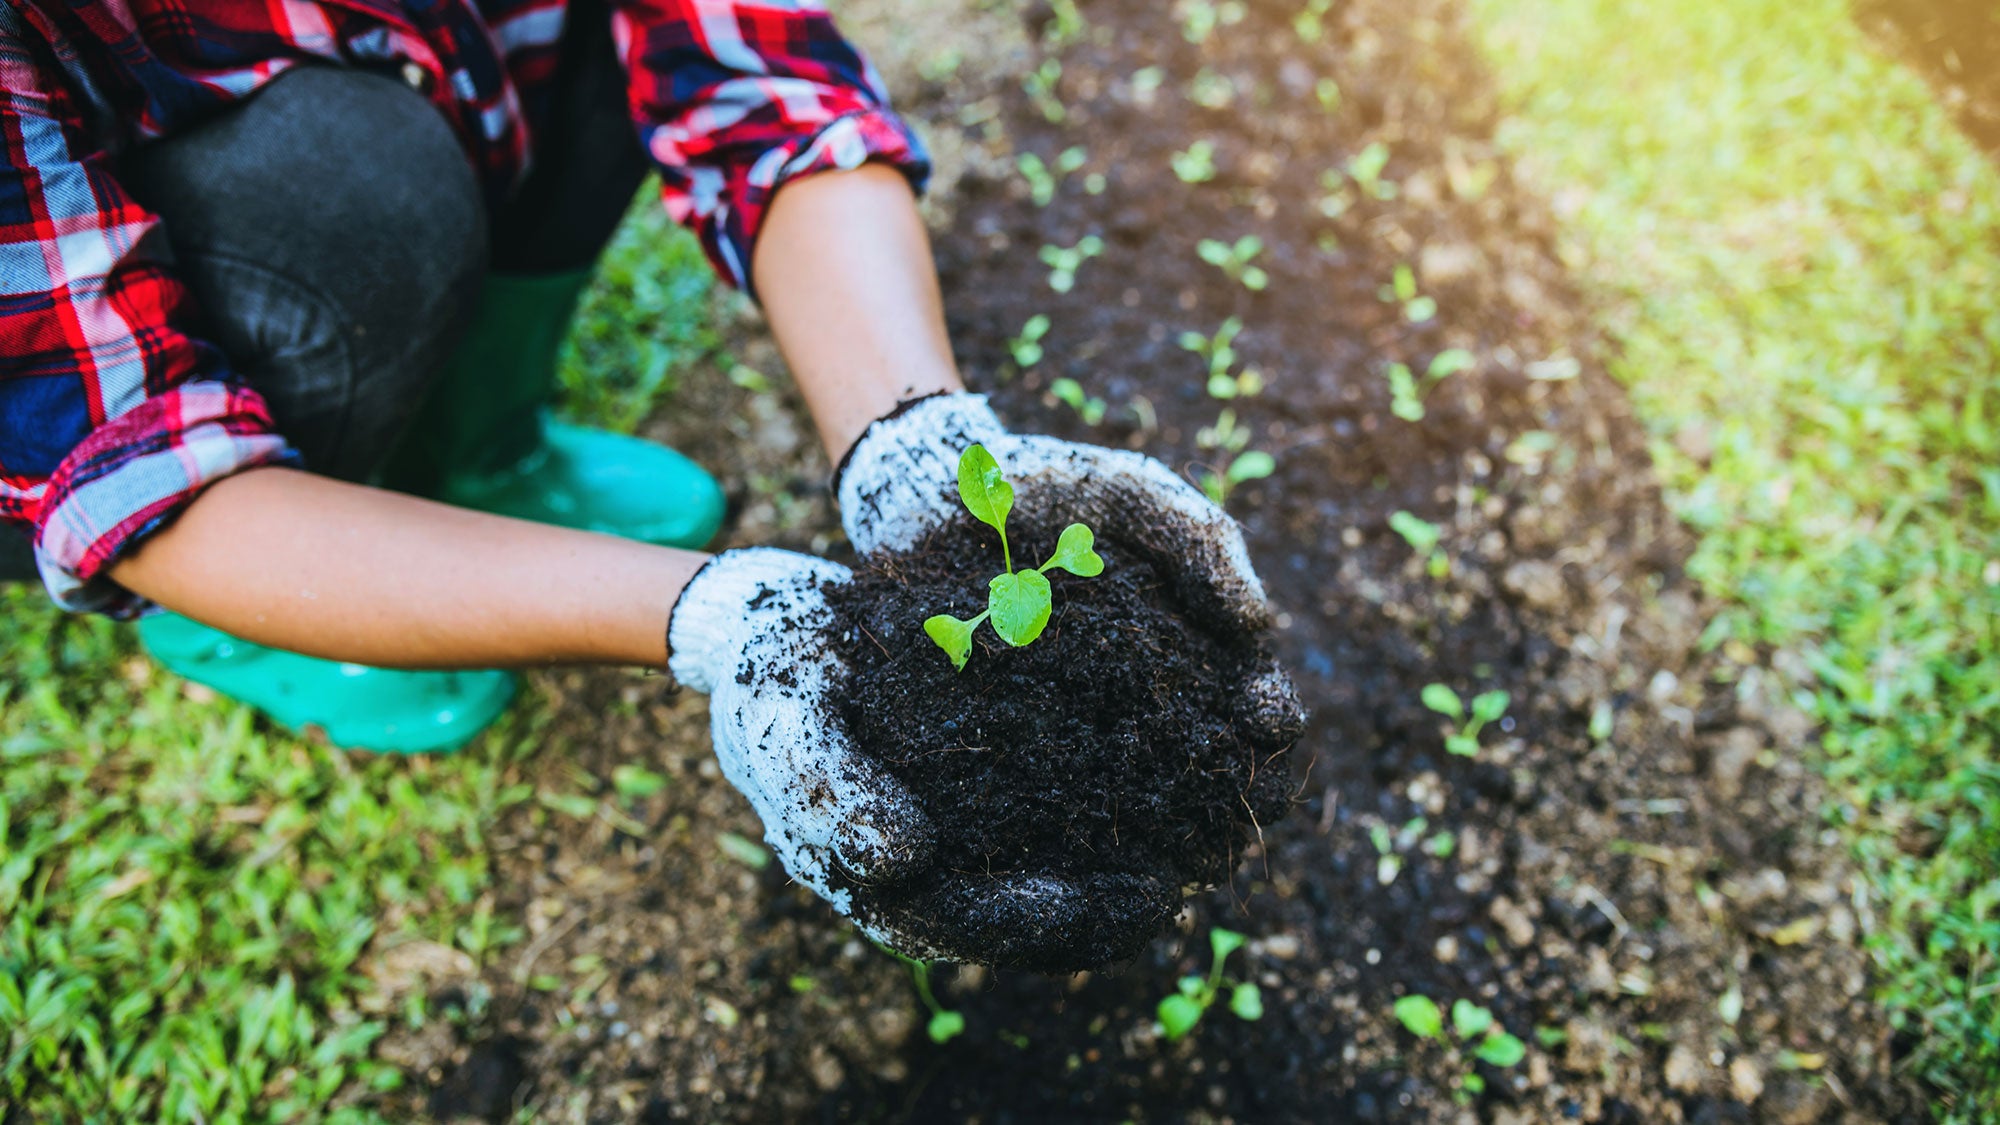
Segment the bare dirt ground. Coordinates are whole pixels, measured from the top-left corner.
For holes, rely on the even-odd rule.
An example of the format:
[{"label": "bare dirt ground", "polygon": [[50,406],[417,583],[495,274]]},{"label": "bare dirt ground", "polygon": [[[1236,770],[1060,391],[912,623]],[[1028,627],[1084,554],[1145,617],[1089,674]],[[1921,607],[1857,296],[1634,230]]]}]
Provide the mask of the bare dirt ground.
[{"label": "bare dirt ground", "polygon": [[[928,204],[965,373],[1017,427],[1145,450],[1192,471],[1222,458],[1201,439],[1227,404],[1278,469],[1230,496],[1281,615],[1278,644],[1312,710],[1292,813],[1244,858],[1233,885],[1196,898],[1172,937],[1123,967],[1061,980],[972,970],[942,972],[942,999],[967,1016],[962,1037],[934,1046],[905,971],[725,834],[755,840],[759,826],[709,756],[704,701],[642,676],[571,672],[542,677],[551,715],[537,772],[600,801],[587,819],[526,806],[493,837],[501,899],[528,933],[491,964],[389,974],[427,992],[434,1018],[382,1047],[428,1082],[385,1103],[405,1116],[562,1121],[773,1120],[1858,1122],[1914,1118],[1921,1094],[1901,1083],[1857,942],[1868,906],[1821,822],[1809,724],[1776,693],[1772,653],[1700,645],[1707,608],[1679,568],[1690,544],[1661,507],[1638,430],[1549,244],[1545,204],[1520,194],[1490,142],[1495,113],[1449,4],[1361,0],[1326,14],[1319,42],[1301,41],[1290,5],[1250,3],[1245,20],[1190,43],[1174,10],[1138,0],[1092,0],[1051,84],[1065,121],[1021,89],[1055,9],[871,0],[843,10],[932,144],[942,171]],[[719,472],[736,503],[726,540],[842,554],[822,457],[788,389],[749,390],[716,374],[685,387],[650,430]],[[1252,935],[1235,971],[1262,984],[1266,1014],[1253,1024],[1216,1011],[1183,1042],[1159,1037],[1152,1008],[1183,972],[1204,970],[1210,924]],[[1481,1003],[1530,1047],[1521,1064],[1499,1070],[1403,1030],[1390,1009],[1406,993]],[[1445,721],[1418,701],[1431,682],[1512,694],[1476,759],[1444,752]],[[1205,393],[1205,363],[1176,342],[1235,315],[1245,324],[1235,348],[1266,386],[1225,404]],[[1452,347],[1476,360],[1429,391],[1421,423],[1394,416],[1386,365],[1426,366]],[[1259,236],[1269,287],[1254,293],[1198,259],[1197,240]],[[784,387],[774,349],[738,301],[719,305],[732,354]],[[1024,151],[1050,162],[1072,144],[1087,156],[1040,207],[1014,165]],[[1058,296],[1037,251],[1095,234],[1105,247]],[[1041,363],[1019,371],[1008,343],[1035,312],[1053,321]],[[629,761],[671,778],[656,796],[621,801],[607,779]],[[1400,510],[1439,528],[1437,567],[1388,525]],[[1108,404],[1094,427],[1048,392],[1062,375]],[[1199,139],[1213,144],[1213,179],[1185,184],[1171,162]],[[1391,282],[1400,263],[1437,310],[1418,318]],[[1389,153],[1378,177],[1341,173],[1377,142]]]}]

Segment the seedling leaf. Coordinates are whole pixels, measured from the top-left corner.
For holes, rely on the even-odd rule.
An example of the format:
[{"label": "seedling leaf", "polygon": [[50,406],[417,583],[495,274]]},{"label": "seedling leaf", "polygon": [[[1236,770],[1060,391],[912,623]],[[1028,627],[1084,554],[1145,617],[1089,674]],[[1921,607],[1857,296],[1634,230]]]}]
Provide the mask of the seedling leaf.
[{"label": "seedling leaf", "polygon": [[1185,995],[1175,994],[1161,1000],[1156,1011],[1164,1033],[1169,1040],[1177,1040],[1184,1037],[1198,1024],[1203,1010],[1200,1004]]},{"label": "seedling leaf", "polygon": [[1492,1027],[1494,1020],[1491,1011],[1462,998],[1454,1001],[1451,1011],[1453,1028],[1460,1038],[1471,1039],[1482,1034]]},{"label": "seedling leaf", "polygon": [[1081,577],[1094,577],[1102,573],[1104,566],[1103,558],[1094,551],[1094,535],[1090,528],[1080,523],[1072,523],[1061,533],[1054,554],[1040,569],[1045,572],[1051,568],[1060,568]]},{"label": "seedling leaf", "polygon": [[945,1010],[934,1013],[928,1022],[927,1031],[930,1039],[935,1043],[942,1044],[947,1042],[963,1032],[965,1025],[965,1018],[959,1011]]},{"label": "seedling leaf", "polygon": [[1469,351],[1454,348],[1438,353],[1429,364],[1427,370],[1427,378],[1436,381],[1468,369],[1475,365],[1475,358]]},{"label": "seedling leaf", "polygon": [[1418,555],[1427,555],[1435,548],[1442,534],[1438,527],[1406,511],[1400,510],[1391,514],[1388,520],[1390,527],[1400,535]]},{"label": "seedling leaf", "polygon": [[1230,483],[1237,484],[1250,480],[1268,477],[1275,471],[1275,461],[1271,454],[1260,450],[1252,450],[1242,454],[1231,463],[1226,474]]},{"label": "seedling leaf", "polygon": [[923,626],[925,633],[948,654],[957,670],[963,671],[968,659],[973,635],[978,619],[960,620],[949,614],[939,614],[926,619]]},{"label": "seedling leaf", "polygon": [[1433,683],[1422,688],[1421,697],[1423,705],[1429,709],[1457,720],[1465,718],[1461,701],[1457,693],[1447,686],[1439,683]]},{"label": "seedling leaf", "polygon": [[1215,926],[1210,932],[1210,938],[1213,955],[1217,963],[1223,962],[1235,951],[1243,946],[1246,940],[1245,935],[1238,932]]},{"label": "seedling leaf", "polygon": [[1015,573],[994,576],[989,583],[989,609],[994,630],[1009,644],[1016,647],[1026,646],[1040,636],[1051,615],[1052,593],[1048,579],[1039,571],[1023,570]]},{"label": "seedling leaf", "polygon": [[1014,489],[1004,478],[993,456],[980,445],[974,444],[966,450],[959,463],[958,480],[961,499],[971,514],[1004,535],[1004,526],[1014,498]]},{"label": "seedling leaf", "polygon": [[1394,1014],[1406,1029],[1420,1038],[1441,1038],[1443,1027],[1443,1017],[1436,1004],[1426,996],[1414,994],[1398,999],[1393,1008]]},{"label": "seedling leaf", "polygon": [[1482,722],[1496,722],[1504,715],[1510,702],[1510,694],[1502,690],[1483,692],[1474,698],[1471,705],[1471,712],[1474,717]]},{"label": "seedling leaf", "polygon": [[1453,755],[1469,757],[1476,757],[1479,749],[1479,744],[1475,736],[1463,734],[1455,734],[1445,737],[1445,749]]},{"label": "seedling leaf", "polygon": [[1261,1018],[1264,1012],[1261,1000],[1261,992],[1256,984],[1245,982],[1235,986],[1230,995],[1230,1010],[1239,1018],[1246,1021],[1255,1021]]},{"label": "seedling leaf", "polygon": [[1501,1030],[1494,1030],[1481,1042],[1475,1052],[1477,1059],[1499,1068],[1511,1067],[1522,1061],[1526,1053],[1525,1044],[1516,1037]]}]

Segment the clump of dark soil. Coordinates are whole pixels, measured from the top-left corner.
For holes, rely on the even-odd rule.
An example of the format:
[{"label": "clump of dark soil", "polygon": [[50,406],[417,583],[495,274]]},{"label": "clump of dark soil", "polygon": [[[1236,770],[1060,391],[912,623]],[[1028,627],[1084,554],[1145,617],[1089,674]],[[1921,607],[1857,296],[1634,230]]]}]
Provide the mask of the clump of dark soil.
[{"label": "clump of dark soil", "polygon": [[[1032,967],[1067,972],[1134,955],[1178,913],[1183,887],[1224,882],[1249,839],[1283,815],[1291,783],[1287,753],[1257,746],[1236,713],[1239,685],[1266,656],[1256,638],[1222,636],[1193,624],[1153,566],[1136,552],[1100,540],[1105,572],[1090,580],[1055,571],[1053,616],[1041,639],[1014,649],[982,624],[962,672],[923,633],[922,621],[939,612],[970,618],[985,605],[987,580],[1004,568],[998,538],[965,520],[932,534],[912,551],[878,559],[828,594],[839,620],[834,644],[851,668],[840,717],[853,739],[917,794],[939,831],[939,868],[964,875],[1132,876],[1154,886],[1142,919],[1113,919],[1116,949],[1081,942],[1071,958]],[[1017,560],[1048,557],[1056,535],[1026,527],[1013,532]]]}]

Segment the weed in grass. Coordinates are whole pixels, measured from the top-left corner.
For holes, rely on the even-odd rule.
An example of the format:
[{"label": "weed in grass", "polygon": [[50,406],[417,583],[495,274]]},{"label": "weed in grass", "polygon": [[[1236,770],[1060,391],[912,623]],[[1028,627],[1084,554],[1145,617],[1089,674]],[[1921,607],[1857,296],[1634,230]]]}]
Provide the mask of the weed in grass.
[{"label": "weed in grass", "polygon": [[1215,145],[1205,140],[1196,140],[1185,150],[1171,154],[1170,161],[1173,172],[1181,182],[1192,185],[1210,182],[1217,176],[1217,168],[1214,162]]},{"label": "weed in grass", "polygon": [[1104,246],[1103,240],[1097,235],[1087,235],[1072,247],[1044,246],[1039,251],[1040,260],[1052,268],[1049,280],[1050,288],[1059,293],[1068,293],[1074,287],[1076,274],[1083,263],[1100,254]]},{"label": "weed in grass", "polygon": [[1202,239],[1197,245],[1198,256],[1204,261],[1219,268],[1228,277],[1254,292],[1264,290],[1270,281],[1267,272],[1252,262],[1263,249],[1262,240],[1254,235],[1245,235],[1231,243],[1213,239]]}]

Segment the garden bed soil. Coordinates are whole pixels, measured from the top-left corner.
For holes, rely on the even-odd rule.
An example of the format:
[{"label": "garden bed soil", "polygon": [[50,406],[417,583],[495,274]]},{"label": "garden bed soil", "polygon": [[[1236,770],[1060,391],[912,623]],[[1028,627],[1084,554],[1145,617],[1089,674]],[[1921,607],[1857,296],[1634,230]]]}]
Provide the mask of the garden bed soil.
[{"label": "garden bed soil", "polygon": [[[930,204],[953,332],[969,378],[1017,429],[1145,449],[1184,469],[1221,459],[1201,440],[1227,405],[1278,469],[1230,495],[1278,614],[1274,644],[1314,715],[1293,763],[1298,807],[1243,849],[1232,877],[1121,970],[1058,979],[973,968],[939,973],[939,999],[964,1013],[964,1034],[934,1045],[906,975],[740,841],[758,827],[708,755],[703,702],[628,676],[566,672],[540,678],[550,715],[528,780],[599,797],[594,816],[521,804],[496,832],[497,916],[527,931],[465,980],[431,983],[432,1019],[398,1022],[382,1048],[418,1080],[379,1101],[400,1119],[422,1110],[556,1121],[781,1120],[1861,1122],[1917,1120],[1926,1099],[1894,1067],[1903,1045],[1873,1003],[1861,937],[1871,908],[1824,816],[1810,723],[1790,702],[1806,671],[1784,653],[1702,639],[1711,608],[1682,567],[1692,543],[1660,502],[1639,428],[1554,250],[1546,206],[1516,187],[1491,138],[1500,118],[1453,5],[1354,0],[1326,13],[1317,43],[1297,34],[1298,4],[1248,3],[1246,19],[1191,43],[1175,7],[1142,0],[1088,0],[1083,33],[1053,49],[1064,122],[1051,122],[1020,80],[1038,67],[1006,5],[856,0],[842,10],[932,144],[944,173]],[[715,381],[685,391],[658,427],[738,487],[733,542],[838,550],[824,473],[795,398]],[[1265,1012],[1253,1023],[1214,1010],[1182,1041],[1159,1035],[1153,1006],[1207,961],[1209,927],[1250,934],[1230,973],[1261,985]],[[1530,1048],[1520,1065],[1498,1070],[1403,1029],[1391,1006],[1410,993],[1484,1005]],[[1205,365],[1175,343],[1234,314],[1245,322],[1236,348],[1267,389],[1226,404],[1205,394]],[[1429,683],[1512,693],[1472,759],[1445,752],[1445,721],[1418,698]],[[1387,363],[1423,368],[1454,346],[1478,361],[1431,390],[1420,423],[1392,413]],[[1254,293],[1200,260],[1197,241],[1258,235],[1270,286]],[[1013,168],[1020,152],[1050,161],[1075,144],[1088,158],[1042,207]],[[1095,233],[1106,245],[1059,297],[1036,253]],[[670,776],[662,792],[620,800],[606,779],[635,760]],[[1009,343],[1036,312],[1052,317],[1042,362],[1021,371]],[[1214,178],[1182,184],[1171,159],[1199,139],[1214,145]],[[1048,393],[1060,376],[1109,404],[1095,427]],[[1402,510],[1437,528],[1437,568],[1389,525]],[[1401,263],[1438,308],[1420,320],[1386,286]],[[1389,156],[1375,191],[1337,173],[1378,142]],[[734,322],[731,341],[750,367],[776,369],[768,341]],[[1055,8],[1028,7],[1028,28],[1063,28]]]},{"label": "garden bed soil", "polygon": [[[993,944],[987,962],[1046,972],[1075,972],[1129,959],[1162,932],[1180,910],[1184,886],[1210,887],[1227,879],[1245,845],[1286,813],[1292,778],[1284,747],[1259,747],[1241,719],[1241,683],[1268,658],[1253,637],[1223,637],[1196,626],[1146,559],[1114,542],[1097,541],[1106,569],[1093,579],[1055,571],[1052,615],[1043,636],[1023,648],[1010,647],[985,625],[975,632],[971,655],[962,671],[923,632],[925,618],[943,612],[969,620],[985,607],[987,581],[1006,565],[992,529],[960,519],[906,551],[871,560],[847,583],[830,586],[835,648],[852,670],[842,687],[840,720],[854,741],[915,793],[938,831],[938,868],[957,876],[1054,875],[1086,885],[1108,878],[1142,892],[1101,913],[1062,950],[1035,950],[1029,961],[1006,953],[1006,935],[966,935]],[[1053,554],[1058,530],[1016,526],[1009,540],[1022,567]],[[917,875],[908,894],[928,894],[936,875]]]},{"label": "garden bed soil", "polygon": [[1857,20],[1891,51],[1908,62],[1931,83],[1967,135],[1991,157],[2000,160],[2000,6],[1978,0],[1857,0],[1854,9]]}]

